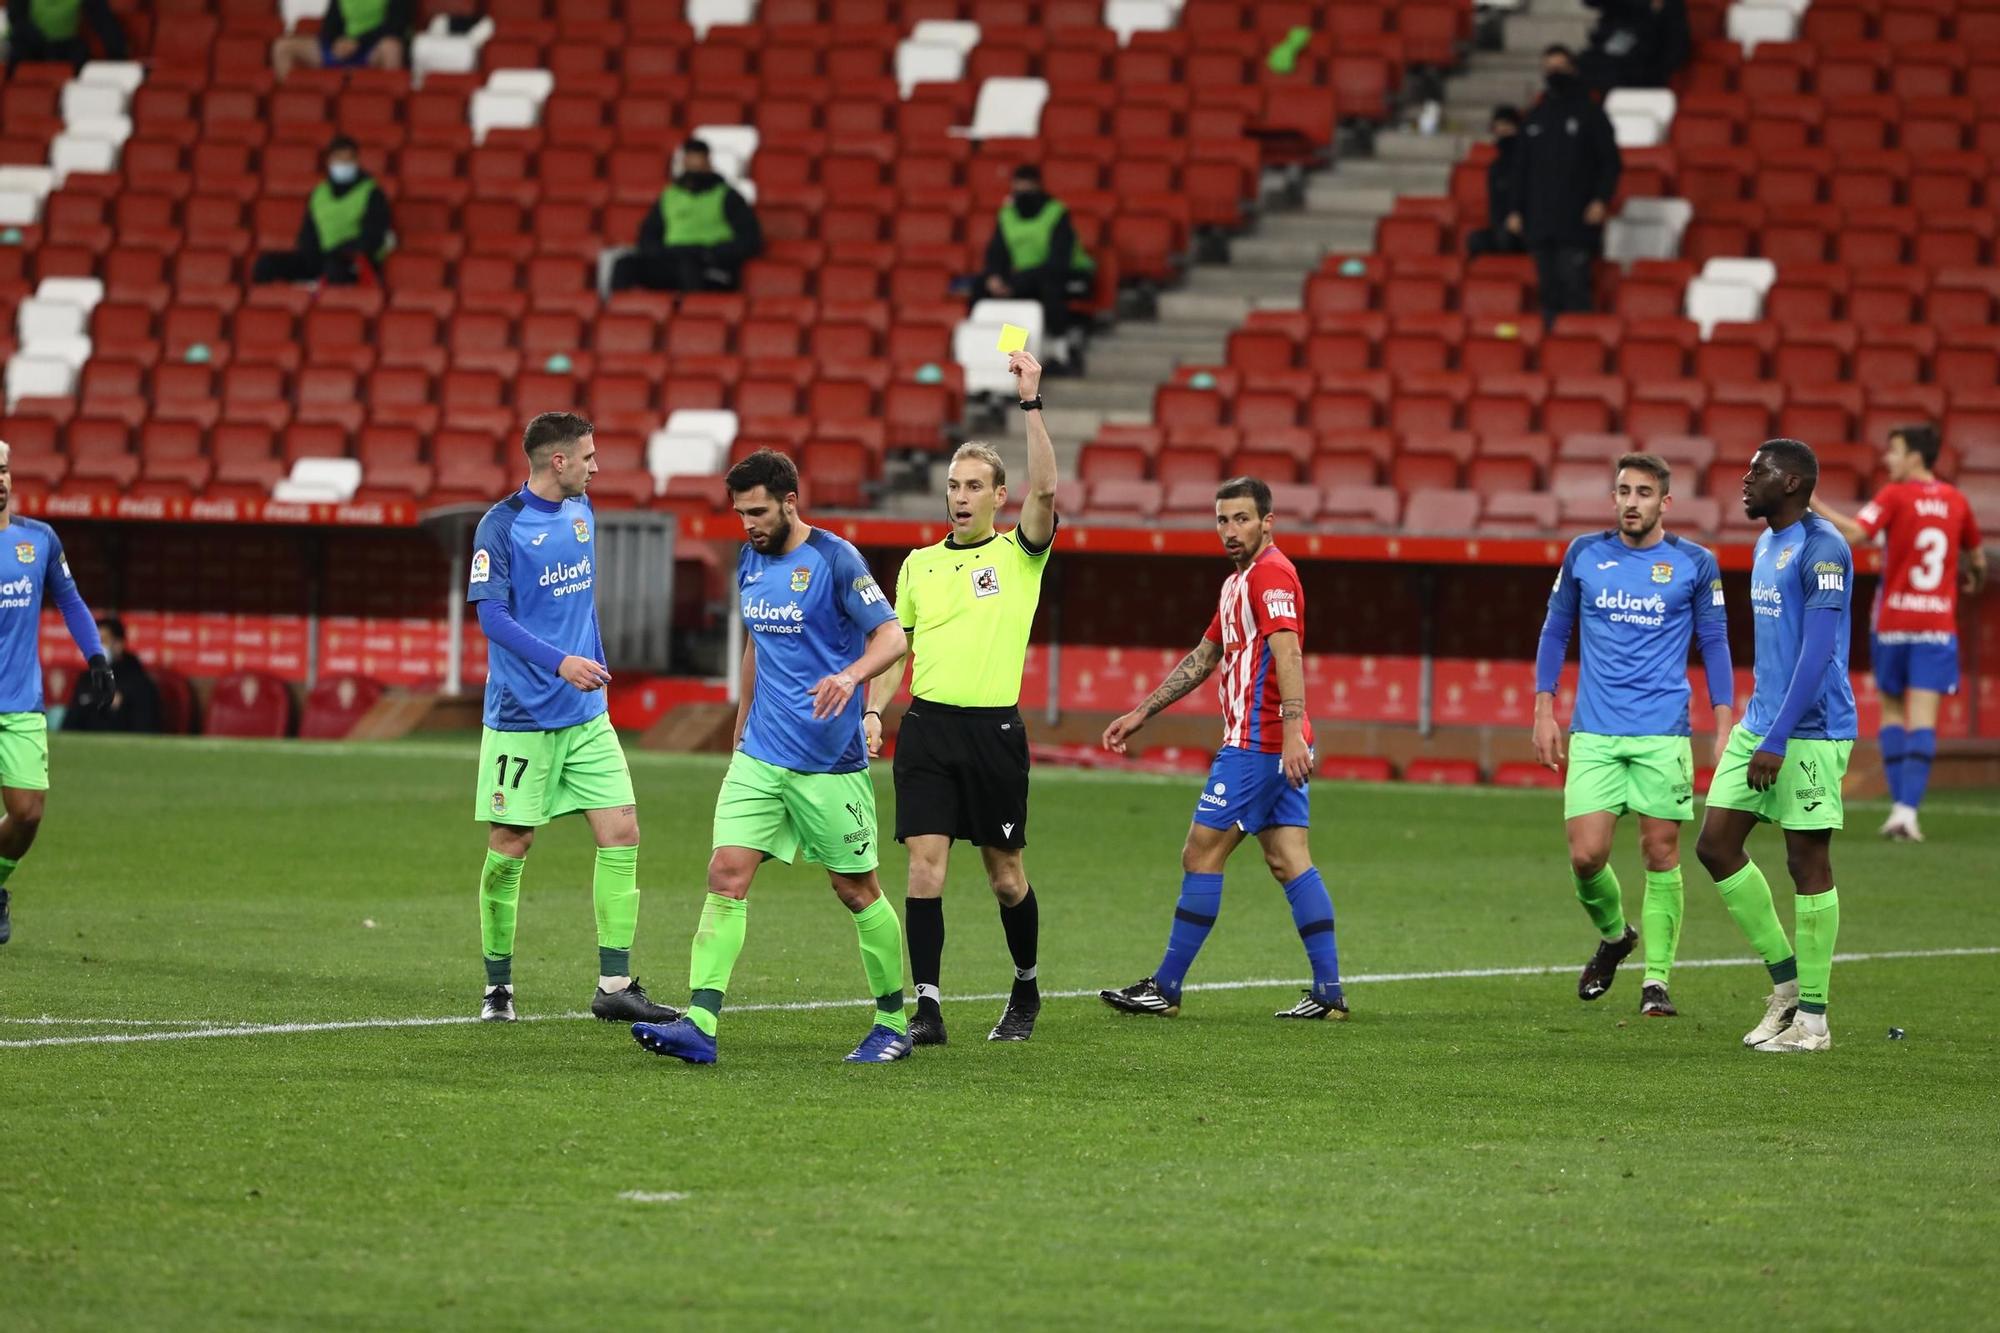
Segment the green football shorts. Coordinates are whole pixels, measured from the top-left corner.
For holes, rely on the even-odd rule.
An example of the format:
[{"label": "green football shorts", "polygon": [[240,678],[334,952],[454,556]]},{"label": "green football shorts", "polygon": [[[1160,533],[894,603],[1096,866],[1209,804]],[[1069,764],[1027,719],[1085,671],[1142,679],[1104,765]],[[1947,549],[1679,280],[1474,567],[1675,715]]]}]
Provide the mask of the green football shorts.
[{"label": "green football shorts", "polygon": [[791,864],[803,848],[808,861],[819,863],[836,873],[858,876],[875,870],[879,864],[877,819],[873,785],[866,770],[842,774],[804,773],[776,766],[736,751],[719,792],[714,817],[712,847],[746,847]]},{"label": "green football shorts", "polygon": [[629,769],[616,733],[605,714],[589,721],[553,731],[483,731],[475,819],[517,827],[538,827],[572,812],[635,805],[635,797]]},{"label": "green football shorts", "polygon": [[1708,806],[1753,812],[1759,820],[1793,830],[1841,829],[1844,824],[1842,784],[1853,746],[1852,740],[1791,739],[1775,784],[1763,792],[1752,791],[1747,782],[1747,768],[1762,738],[1739,725],[1735,727],[1706,798]]},{"label": "green football shorts", "polygon": [[1693,770],[1690,738],[1674,736],[1612,736],[1579,732],[1570,734],[1568,764],[1564,788],[1565,820],[1600,812],[1622,815],[1630,811],[1644,816],[1680,821],[1691,817],[1693,806]]},{"label": "green football shorts", "polygon": [[46,715],[40,712],[0,713],[0,786],[26,790],[46,790],[50,787]]}]

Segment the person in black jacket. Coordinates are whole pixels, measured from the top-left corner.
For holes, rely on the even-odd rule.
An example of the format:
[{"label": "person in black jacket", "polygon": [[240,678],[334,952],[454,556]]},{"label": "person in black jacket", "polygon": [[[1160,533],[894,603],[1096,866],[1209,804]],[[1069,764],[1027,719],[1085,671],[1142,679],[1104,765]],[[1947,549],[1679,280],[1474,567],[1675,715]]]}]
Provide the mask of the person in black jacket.
[{"label": "person in black jacket", "polygon": [[1585,80],[1595,89],[1666,87],[1691,53],[1691,30],[1685,0],[1584,0],[1585,5],[1600,11],[1582,62]]},{"label": "person in black jacket", "polygon": [[1535,259],[1545,328],[1552,328],[1561,312],[1592,310],[1592,266],[1602,246],[1602,233],[1622,170],[1622,160],[1610,120],[1582,83],[1572,51],[1554,44],[1544,51],[1546,93],[1529,112],[1515,156],[1515,211],[1508,221],[1508,230],[1522,237]]},{"label": "person in black jacket", "polygon": [[273,72],[281,82],[296,64],[310,67],[398,69],[405,68],[406,46],[414,21],[415,0],[329,0],[317,34],[289,34],[275,40],[272,50]]},{"label": "person in black jacket", "polygon": [[1494,253],[1521,253],[1525,248],[1522,238],[1508,229],[1508,218],[1517,211],[1515,188],[1516,158],[1520,144],[1521,112],[1513,105],[1499,105],[1494,108],[1489,123],[1495,153],[1487,168],[1488,213],[1486,226],[1470,234],[1467,244],[1468,254],[1475,255]]},{"label": "person in black jacket", "polygon": [[92,57],[84,32],[86,26],[96,35],[106,60],[126,60],[127,42],[118,21],[104,0],[7,0],[8,32],[6,40],[6,67],[10,74],[20,62],[66,63],[79,68]]},{"label": "person in black jacket", "polygon": [[1047,194],[1039,167],[1024,163],[1014,171],[1008,200],[1001,206],[986,252],[974,302],[984,298],[1036,300],[1043,305],[1045,335],[1058,339],[1069,331],[1071,300],[1087,298],[1095,285],[1096,264],[1082,244],[1066,206]]},{"label": "person in black jacket", "polygon": [[363,264],[369,266],[371,277],[379,281],[379,267],[390,246],[392,219],[387,199],[372,176],[360,168],[356,141],[341,135],[330,143],[326,152],[327,176],[309,195],[294,250],[260,253],[253,268],[252,281],[258,283],[323,281],[335,285],[353,285],[361,280]]},{"label": "person in black jacket", "polygon": [[613,264],[609,282],[613,291],[638,287],[669,291],[735,291],[740,284],[742,266],[762,251],[761,227],[753,208],[713,167],[708,144],[692,138],[682,148],[682,171],[664,188],[657,207],[647,213],[641,223],[637,251],[620,256]]},{"label": "person in black jacket", "polygon": [[158,689],[138,656],[131,652],[122,621],[112,616],[96,621],[116,684],[108,710],[92,691],[90,674],[79,675],[73,687],[62,730],[69,731],[159,733],[162,728]]}]

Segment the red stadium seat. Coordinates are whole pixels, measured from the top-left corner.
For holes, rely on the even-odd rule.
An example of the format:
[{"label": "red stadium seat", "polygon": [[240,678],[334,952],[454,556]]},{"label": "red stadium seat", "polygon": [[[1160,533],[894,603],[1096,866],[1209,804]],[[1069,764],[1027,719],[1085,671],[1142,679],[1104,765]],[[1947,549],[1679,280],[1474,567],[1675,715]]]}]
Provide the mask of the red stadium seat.
[{"label": "red stadium seat", "polygon": [[202,734],[213,736],[278,739],[287,736],[291,721],[292,702],[288,687],[276,676],[254,671],[240,671],[226,676],[217,682],[209,700]]},{"label": "red stadium seat", "polygon": [[368,678],[350,675],[326,677],[307,695],[298,734],[301,739],[338,740],[349,735],[384,693],[383,685]]}]

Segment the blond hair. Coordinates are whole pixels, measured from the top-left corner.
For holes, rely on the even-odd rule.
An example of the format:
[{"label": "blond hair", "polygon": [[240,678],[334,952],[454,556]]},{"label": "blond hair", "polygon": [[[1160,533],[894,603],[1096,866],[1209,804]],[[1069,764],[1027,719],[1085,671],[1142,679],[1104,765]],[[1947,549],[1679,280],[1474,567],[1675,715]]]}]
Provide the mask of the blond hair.
[{"label": "blond hair", "polygon": [[993,486],[999,487],[1006,485],[1006,469],[1000,454],[991,446],[979,441],[969,441],[958,447],[950,461],[950,466],[955,466],[961,461],[969,459],[986,463],[991,469]]}]

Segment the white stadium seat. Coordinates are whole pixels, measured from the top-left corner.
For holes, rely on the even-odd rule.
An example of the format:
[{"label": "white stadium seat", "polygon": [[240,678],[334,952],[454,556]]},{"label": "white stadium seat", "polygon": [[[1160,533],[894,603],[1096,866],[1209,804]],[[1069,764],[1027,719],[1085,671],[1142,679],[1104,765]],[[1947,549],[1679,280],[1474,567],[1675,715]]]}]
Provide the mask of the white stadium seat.
[{"label": "white stadium seat", "polygon": [[1039,138],[1041,115],[1051,93],[1047,82],[1041,78],[1023,77],[996,77],[987,79],[981,84],[976,103],[972,126],[963,133],[974,139],[1003,138]]},{"label": "white stadium seat", "polygon": [[96,60],[86,63],[77,79],[84,84],[119,88],[129,96],[143,84],[145,76],[144,67],[136,61],[119,61]]},{"label": "white stadium seat", "polygon": [[1762,258],[1734,258],[1716,257],[1706,261],[1700,276],[1705,279],[1722,283],[1731,283],[1752,287],[1762,295],[1767,293],[1778,277],[1774,261]]},{"label": "white stadium seat", "polygon": [[962,77],[966,54],[954,46],[923,43],[911,39],[898,44],[895,55],[896,75],[901,96],[907,99],[918,84],[930,82],[947,83],[958,81]]},{"label": "white stadium seat", "polygon": [[1785,42],[1796,40],[1799,23],[1798,14],[1790,6],[1781,4],[1739,4],[1731,5],[1727,15],[1727,34],[1729,39],[1739,42],[1747,55],[1753,52],[1760,43]]},{"label": "white stadium seat", "polygon": [[20,344],[31,351],[39,344],[48,340],[70,338],[83,334],[91,312],[84,307],[63,302],[30,298],[19,303],[16,313],[16,331]]},{"label": "white stadium seat", "polygon": [[475,143],[483,143],[486,136],[492,129],[526,129],[535,127],[539,123],[540,104],[527,96],[484,88],[474,93],[469,104],[469,119]]},{"label": "white stadium seat", "polygon": [[61,98],[61,114],[67,123],[88,117],[118,117],[126,114],[129,98],[127,91],[117,85],[85,82],[79,78],[72,80],[64,86]]},{"label": "white stadium seat", "polygon": [[71,173],[111,173],[116,172],[120,156],[120,144],[106,140],[65,132],[54,139],[49,147],[49,162],[59,180],[66,180]]},{"label": "white stadium seat", "polygon": [[342,457],[305,457],[295,461],[291,474],[274,485],[272,495],[273,500],[292,503],[343,503],[351,499],[362,483],[363,471],[359,460]]},{"label": "white stadium seat", "polygon": [[752,22],[756,13],[756,0],[686,0],[684,11],[685,20],[694,31],[698,39],[705,38],[708,29],[717,25],[740,25]]},{"label": "white stadium seat", "polygon": [[956,327],[953,339],[953,358],[963,369],[967,393],[1004,393],[1012,391],[1015,380],[1007,369],[1006,360],[996,349],[1002,326],[1011,322],[1028,332],[1028,351],[1041,353],[1045,314],[1040,302],[1009,300],[984,299],[974,305],[968,318]]},{"label": "white stadium seat", "polygon": [[17,353],[6,362],[6,397],[9,411],[24,397],[67,397],[74,393],[78,372],[77,367],[62,359]]},{"label": "white stadium seat", "polygon": [[1676,198],[1635,198],[1627,200],[1621,213],[1608,221],[1605,236],[1605,258],[1615,261],[1627,261],[1640,258],[1673,259],[1679,256],[1682,237],[1692,217],[1693,207],[1687,200]]},{"label": "white stadium seat", "polygon": [[1121,46],[1129,44],[1132,34],[1141,31],[1163,31],[1173,29],[1178,23],[1178,7],[1161,0],[1107,0],[1103,12],[1103,25],[1114,30]]}]

